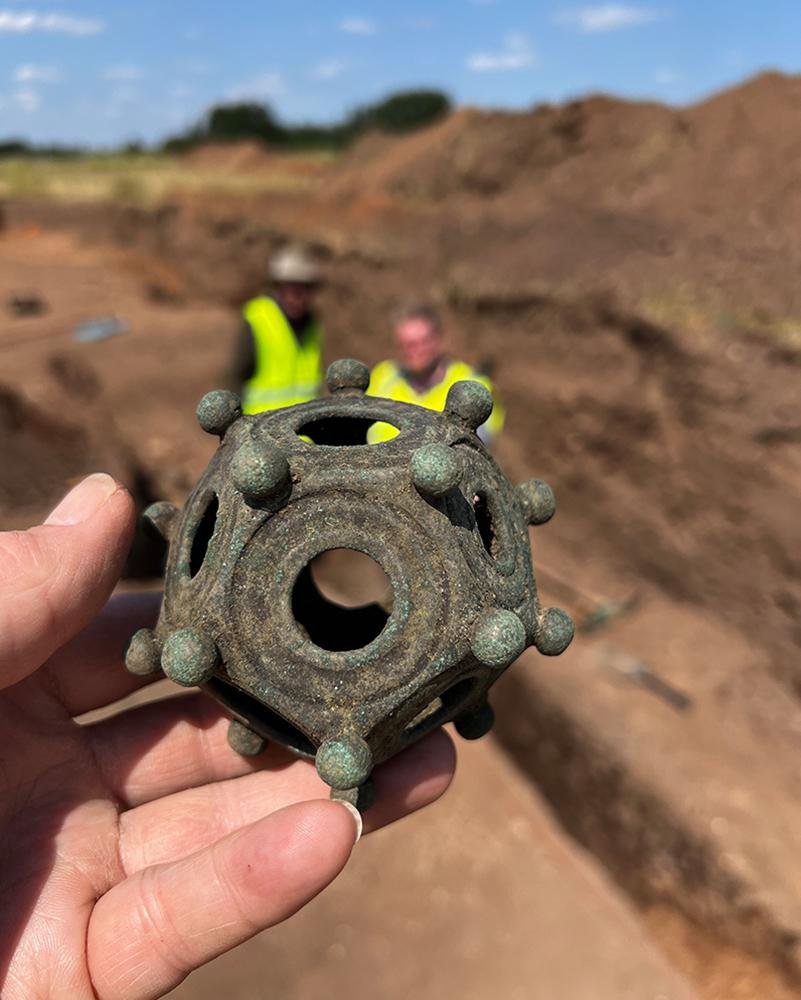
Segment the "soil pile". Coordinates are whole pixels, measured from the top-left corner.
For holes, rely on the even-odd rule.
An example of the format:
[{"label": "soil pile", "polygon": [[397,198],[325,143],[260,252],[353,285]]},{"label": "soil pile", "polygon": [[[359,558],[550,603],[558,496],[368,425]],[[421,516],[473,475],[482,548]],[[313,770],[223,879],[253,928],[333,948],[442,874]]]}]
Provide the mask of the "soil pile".
[{"label": "soil pile", "polygon": [[298,177],[314,176],[324,169],[324,161],[317,162],[309,158],[294,157],[283,153],[272,151],[259,142],[253,141],[239,141],[228,143],[208,143],[200,145],[181,156],[181,162],[186,166],[202,171],[232,173],[289,172]]},{"label": "soil pile", "polygon": [[682,137],[683,128],[672,111],[653,103],[633,104],[599,96],[556,107],[542,106],[529,113],[485,112],[470,108],[458,111],[439,124],[403,139],[378,141],[371,136],[356,145],[329,186],[332,194],[350,194],[357,190],[383,189],[413,198],[430,199],[468,195],[495,195],[508,190],[518,183],[533,180],[562,166],[575,157],[590,156],[601,170],[615,170],[635,156],[643,168]]},{"label": "soil pile", "polygon": [[797,167],[801,150],[801,77],[767,73],[691,107],[676,110],[655,103],[622,101],[601,95],[517,114],[463,109],[432,128],[403,139],[365,140],[340,164],[324,187],[326,195],[341,202],[381,192],[414,205],[441,206],[458,217],[459,260],[464,263],[476,246],[476,269],[519,288],[533,271],[546,281],[620,288],[629,298],[660,287],[675,299],[684,285],[720,309],[751,313],[757,308],[763,321],[801,310],[797,277],[801,261],[801,183]]},{"label": "soil pile", "polygon": [[198,146],[183,155],[181,159],[184,164],[195,168],[225,171],[237,171],[267,168],[273,164],[274,156],[262,144],[254,141],[242,141],[229,143],[209,143]]},{"label": "soil pile", "polygon": [[796,164],[801,148],[801,78],[768,72],[689,108],[677,110],[652,102],[628,102],[599,94],[558,106],[543,105],[525,113],[493,112],[464,108],[432,127],[401,139],[368,137],[354,147],[332,178],[329,191],[343,193],[380,188],[399,194],[428,199],[474,195],[498,195],[528,186],[566,195],[571,200],[634,201],[634,206],[666,200],[732,207],[735,198],[746,192],[761,203],[780,193],[783,199],[798,187]]}]

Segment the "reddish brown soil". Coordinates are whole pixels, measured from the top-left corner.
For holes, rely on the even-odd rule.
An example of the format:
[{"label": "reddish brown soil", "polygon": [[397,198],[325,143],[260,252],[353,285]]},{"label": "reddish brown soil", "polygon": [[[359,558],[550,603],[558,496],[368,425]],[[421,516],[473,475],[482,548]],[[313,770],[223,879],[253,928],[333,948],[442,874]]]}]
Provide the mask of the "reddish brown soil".
[{"label": "reddish brown soil", "polygon": [[181,161],[184,166],[201,170],[240,173],[281,172],[297,177],[313,177],[325,170],[325,162],[309,158],[295,157],[270,150],[260,143],[253,141],[238,141],[229,143],[211,143],[200,146],[182,156]]},{"label": "reddish brown soil", "polygon": [[346,203],[367,194],[388,193],[427,208],[447,201],[461,249],[455,257],[463,273],[470,263],[469,282],[512,290],[599,287],[620,289],[629,302],[668,298],[675,306],[704,304],[731,323],[798,315],[800,302],[797,276],[801,251],[801,190],[796,169],[801,143],[797,114],[801,105],[801,78],[767,73],[697,105],[677,111],[652,103],[630,103],[599,96],[521,114],[462,111],[428,130],[398,142],[368,140],[356,147],[328,182],[328,193]]}]

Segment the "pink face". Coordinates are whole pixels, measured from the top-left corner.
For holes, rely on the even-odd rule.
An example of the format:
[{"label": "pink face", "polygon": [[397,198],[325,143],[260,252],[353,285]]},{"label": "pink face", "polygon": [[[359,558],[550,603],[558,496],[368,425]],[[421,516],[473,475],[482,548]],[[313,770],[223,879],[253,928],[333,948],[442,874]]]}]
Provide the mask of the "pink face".
[{"label": "pink face", "polygon": [[311,308],[315,290],[313,285],[297,282],[283,282],[276,287],[276,295],[286,315],[291,319],[296,320],[300,319],[308,313]]},{"label": "pink face", "polygon": [[397,354],[402,367],[412,374],[421,374],[430,370],[441,357],[443,352],[443,335],[425,317],[412,317],[400,321],[394,328]]}]

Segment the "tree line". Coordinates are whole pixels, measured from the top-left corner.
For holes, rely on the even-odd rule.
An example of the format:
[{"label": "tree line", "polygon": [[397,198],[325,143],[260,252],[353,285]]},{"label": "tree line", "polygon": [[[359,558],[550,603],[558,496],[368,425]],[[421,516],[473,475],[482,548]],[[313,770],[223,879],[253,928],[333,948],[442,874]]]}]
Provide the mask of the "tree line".
[{"label": "tree line", "polygon": [[[115,151],[128,154],[147,152],[181,153],[207,143],[223,143],[247,140],[259,142],[270,148],[288,151],[321,150],[339,151],[368,131],[377,130],[389,133],[409,132],[431,124],[448,114],[452,107],[450,97],[439,90],[416,89],[394,93],[378,101],[358,107],[339,121],[329,124],[307,124],[293,125],[282,122],[269,105],[253,101],[230,102],[214,105],[195,123],[186,130],[150,147],[138,142],[128,143]],[[38,146],[17,139],[0,142],[0,157],[27,156],[72,157],[87,151],[75,146],[58,145]]]},{"label": "tree line", "polygon": [[394,133],[412,131],[434,122],[451,111],[451,100],[440,91],[420,89],[395,93],[379,101],[357,108],[340,121],[329,125],[310,124],[288,125],[281,122],[268,105],[255,102],[241,102],[216,105],[205,114],[200,121],[185,132],[167,139],[162,147],[167,152],[181,152],[203,143],[254,140],[272,148],[291,150],[316,149],[340,149],[371,129]]}]

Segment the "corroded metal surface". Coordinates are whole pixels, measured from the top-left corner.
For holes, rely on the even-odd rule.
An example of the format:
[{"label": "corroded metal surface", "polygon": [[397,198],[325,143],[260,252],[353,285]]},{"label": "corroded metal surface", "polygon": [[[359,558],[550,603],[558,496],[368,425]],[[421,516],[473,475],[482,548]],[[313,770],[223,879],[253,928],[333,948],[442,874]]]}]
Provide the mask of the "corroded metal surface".
[{"label": "corroded metal surface", "polygon": [[[202,429],[220,437],[220,447],[182,512],[163,502],[144,512],[151,525],[169,541],[164,603],[155,631],[141,630],[131,639],[125,663],[137,675],[161,670],[180,685],[200,685],[232,713],[230,744],[241,754],[257,754],[270,739],[312,759],[334,795],[363,803],[372,768],[451,719],[464,739],[477,739],[492,727],[493,715],[486,696],[492,684],[529,644],[548,656],[563,652],[573,636],[572,622],[562,610],[540,608],[531,562],[527,525],[548,522],[555,509],[551,488],[536,479],[513,488],[475,433],[491,412],[492,398],[478,382],[460,382],[451,389],[444,414],[364,395],[369,373],[361,363],[344,359],[328,369],[328,398],[255,416],[242,416],[237,397],[221,390],[206,395],[197,409]],[[392,599],[347,609],[323,596],[311,568],[317,556],[340,548],[368,554],[387,573]],[[366,430],[378,420],[395,426],[399,435],[380,444],[366,445]]]}]

